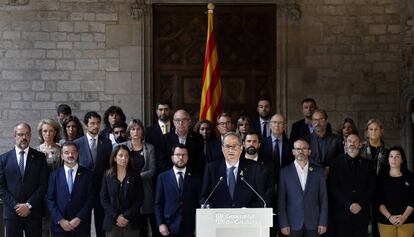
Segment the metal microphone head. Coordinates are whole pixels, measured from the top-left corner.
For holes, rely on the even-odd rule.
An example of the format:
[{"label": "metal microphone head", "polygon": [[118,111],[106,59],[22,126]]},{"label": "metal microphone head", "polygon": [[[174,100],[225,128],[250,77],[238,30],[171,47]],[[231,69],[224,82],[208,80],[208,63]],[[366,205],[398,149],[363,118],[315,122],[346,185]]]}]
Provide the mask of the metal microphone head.
[{"label": "metal microphone head", "polygon": [[245,181],[244,177],[241,177],[241,180],[244,181]]},{"label": "metal microphone head", "polygon": [[219,179],[220,182],[223,178],[223,177],[222,175]]}]

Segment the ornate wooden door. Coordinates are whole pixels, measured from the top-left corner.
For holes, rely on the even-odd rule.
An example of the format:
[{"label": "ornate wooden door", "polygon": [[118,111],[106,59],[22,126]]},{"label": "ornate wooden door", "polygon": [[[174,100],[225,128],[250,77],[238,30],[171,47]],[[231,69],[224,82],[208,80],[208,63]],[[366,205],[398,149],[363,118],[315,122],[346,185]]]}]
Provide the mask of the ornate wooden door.
[{"label": "ornate wooden door", "polygon": [[[276,12],[275,5],[217,5],[214,11],[215,19],[215,28],[218,45],[218,53],[223,91],[224,110],[232,113],[235,117],[241,114],[245,114],[254,117],[256,109],[256,100],[261,96],[266,96],[276,100],[275,76],[276,64],[275,60],[276,56]],[[153,14],[154,56],[153,71],[154,79],[153,98],[155,102],[164,99],[172,101],[174,108],[186,108],[195,118],[198,116],[204,60],[207,24],[206,6],[170,5],[155,5]]]}]

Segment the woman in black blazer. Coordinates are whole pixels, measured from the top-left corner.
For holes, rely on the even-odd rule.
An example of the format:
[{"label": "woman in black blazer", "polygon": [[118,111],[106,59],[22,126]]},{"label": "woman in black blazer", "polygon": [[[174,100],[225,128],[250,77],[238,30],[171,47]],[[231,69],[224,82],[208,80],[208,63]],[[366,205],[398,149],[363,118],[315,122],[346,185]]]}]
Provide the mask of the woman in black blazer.
[{"label": "woman in black blazer", "polygon": [[118,145],[113,150],[110,161],[110,169],[104,174],[100,197],[105,214],[103,225],[103,229],[106,233],[107,237],[139,237],[140,209],[143,199],[142,182],[140,176],[135,171],[133,173],[130,156],[130,151],[126,145]]}]

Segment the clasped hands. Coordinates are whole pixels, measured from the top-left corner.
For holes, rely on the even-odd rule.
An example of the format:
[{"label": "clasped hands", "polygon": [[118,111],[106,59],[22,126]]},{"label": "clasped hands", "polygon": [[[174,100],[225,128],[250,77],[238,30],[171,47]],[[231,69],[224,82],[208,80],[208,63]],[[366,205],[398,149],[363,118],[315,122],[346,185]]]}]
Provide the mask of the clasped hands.
[{"label": "clasped hands", "polygon": [[129,221],[129,220],[125,218],[121,213],[117,218],[116,221],[116,225],[119,227],[126,227],[128,225]]},{"label": "clasped hands", "polygon": [[65,219],[63,219],[59,221],[59,225],[61,226],[64,231],[71,231],[75,230],[76,227],[80,224],[81,220],[80,218],[76,217],[70,221]]},{"label": "clasped hands", "polygon": [[392,215],[388,218],[390,222],[390,223],[396,226],[401,226],[399,225],[405,224],[403,223],[407,220],[406,219],[403,215]]},{"label": "clasped hands", "polygon": [[23,217],[27,217],[31,212],[28,204],[26,203],[21,203],[19,204],[18,204],[14,207],[15,211],[16,212],[18,216]]}]

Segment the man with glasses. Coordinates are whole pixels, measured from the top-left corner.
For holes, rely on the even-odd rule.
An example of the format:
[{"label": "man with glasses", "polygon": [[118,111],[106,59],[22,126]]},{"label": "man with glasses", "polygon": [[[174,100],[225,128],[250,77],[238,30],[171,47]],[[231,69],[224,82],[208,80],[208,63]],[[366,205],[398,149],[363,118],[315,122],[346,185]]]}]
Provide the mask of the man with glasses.
[{"label": "man with glasses", "polygon": [[180,144],[176,144],[171,151],[171,159],[174,167],[160,174],[158,178],[156,187],[155,210],[155,215],[159,231],[164,236],[181,236],[190,237],[194,236],[195,228],[195,218],[196,208],[199,207],[198,201],[200,190],[200,176],[191,172],[187,167],[187,163],[189,159],[187,146]]},{"label": "man with glasses", "polygon": [[205,164],[204,149],[204,142],[203,138],[200,134],[196,133],[190,129],[192,122],[189,113],[183,109],[179,109],[174,113],[173,120],[174,125],[175,129],[171,131],[167,134],[166,141],[166,149],[164,152],[164,164],[159,165],[160,171],[164,171],[170,169],[173,165],[168,155],[172,148],[177,144],[181,144],[186,145],[188,151],[189,159],[187,166],[192,172],[201,173],[203,172]]},{"label": "man with glasses", "polygon": [[206,160],[208,163],[214,161],[219,160],[223,160],[224,158],[221,147],[222,145],[222,141],[224,134],[234,130],[234,128],[231,115],[229,113],[223,112],[218,116],[216,121],[217,125],[217,129],[220,133],[220,137],[213,139],[207,143],[206,150]]},{"label": "man with glasses", "polygon": [[327,132],[326,128],[328,123],[327,119],[328,119],[327,113],[323,110],[315,110],[312,116],[312,123],[314,131],[305,138],[308,142],[312,151],[310,158],[312,161],[324,167],[324,172],[327,177],[329,173],[329,169],[330,165],[335,158],[344,153],[342,144],[340,136],[332,133]]},{"label": "man with glasses", "polygon": [[[218,160],[208,164],[205,169],[204,174],[200,204],[207,204],[213,208],[230,208],[253,207],[263,207],[263,203],[255,193],[250,189],[249,184],[253,189],[257,190],[257,167],[254,161],[246,159],[240,159],[242,151],[242,142],[240,136],[234,132],[229,132],[224,134],[222,144],[222,152],[224,156],[224,160]],[[215,185],[217,187],[214,191]]]},{"label": "man with glasses", "polygon": [[328,213],[328,197],[324,173],[321,167],[310,162],[309,157],[312,152],[309,148],[309,144],[305,140],[299,139],[294,144],[293,153],[295,157],[295,162],[281,169],[278,196],[278,213],[280,229],[283,235],[295,237],[316,237],[325,233],[327,229]]},{"label": "man with glasses", "polygon": [[14,129],[15,147],[11,150],[1,155],[0,160],[0,197],[3,201],[3,215],[7,237],[23,236],[23,232],[26,237],[40,237],[42,234],[42,220],[43,206],[47,185],[47,178],[48,174],[45,155],[37,151],[29,146],[31,138],[31,128],[27,123],[21,122],[16,125]]}]

